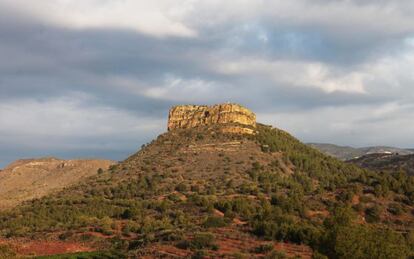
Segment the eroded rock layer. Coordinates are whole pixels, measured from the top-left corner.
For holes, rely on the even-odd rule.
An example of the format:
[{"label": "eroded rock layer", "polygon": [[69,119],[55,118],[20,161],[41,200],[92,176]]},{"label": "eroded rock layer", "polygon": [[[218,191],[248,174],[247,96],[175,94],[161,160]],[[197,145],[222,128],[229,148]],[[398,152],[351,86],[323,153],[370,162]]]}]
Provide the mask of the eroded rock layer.
[{"label": "eroded rock layer", "polygon": [[254,113],[238,104],[233,104],[227,103],[225,104],[218,104],[213,106],[185,105],[176,106],[170,109],[168,124],[168,130],[181,129],[186,129],[204,125],[227,124],[232,124],[239,125],[236,127],[232,127],[231,132],[236,133],[242,133],[253,134],[256,127],[256,116]]}]

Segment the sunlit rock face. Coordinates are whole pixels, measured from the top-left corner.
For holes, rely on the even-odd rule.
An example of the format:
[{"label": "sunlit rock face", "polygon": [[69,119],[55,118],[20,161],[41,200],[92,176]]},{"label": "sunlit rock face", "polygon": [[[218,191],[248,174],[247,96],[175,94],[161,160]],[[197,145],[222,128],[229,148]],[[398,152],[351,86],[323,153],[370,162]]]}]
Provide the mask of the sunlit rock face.
[{"label": "sunlit rock face", "polygon": [[176,129],[186,129],[206,125],[214,125],[221,124],[226,125],[224,131],[243,134],[254,134],[256,126],[256,116],[252,111],[240,105],[227,103],[225,104],[219,104],[211,106],[201,105],[182,105],[171,108],[169,113],[168,128],[169,131]]}]

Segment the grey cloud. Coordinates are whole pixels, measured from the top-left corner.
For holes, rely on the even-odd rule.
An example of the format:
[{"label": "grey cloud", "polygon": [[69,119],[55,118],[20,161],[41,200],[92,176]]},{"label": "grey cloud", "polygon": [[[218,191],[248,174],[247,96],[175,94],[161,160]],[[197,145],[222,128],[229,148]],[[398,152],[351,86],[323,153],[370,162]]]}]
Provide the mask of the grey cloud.
[{"label": "grey cloud", "polygon": [[[346,1],[340,1],[345,11],[339,11],[338,20],[329,22],[327,11],[338,1],[320,0],[313,5],[302,1],[291,1],[299,11],[312,7],[311,14],[293,12],[286,16],[263,9],[244,13],[234,6],[234,10],[223,8],[217,19],[209,18],[218,7],[206,6],[202,14],[200,8],[189,13],[186,22],[197,31],[197,37],[156,37],[126,29],[102,28],[74,29],[47,22],[0,4],[0,102],[27,107],[34,101],[41,107],[48,107],[52,101],[64,98],[75,103],[81,121],[83,113],[98,116],[100,110],[110,109],[136,123],[132,125],[124,121],[113,126],[114,131],[106,135],[92,136],[74,130],[65,136],[56,135],[54,131],[64,124],[63,120],[50,118],[43,123],[57,126],[47,128],[45,134],[25,132],[22,143],[12,126],[1,132],[0,164],[18,157],[46,154],[54,154],[66,157],[96,155],[119,159],[165,129],[159,122],[165,120],[168,108],[172,105],[189,102],[209,104],[226,101],[240,102],[260,114],[272,114],[286,121],[287,128],[294,131],[294,127],[309,128],[307,132],[297,131],[299,137],[307,141],[337,142],[338,138],[349,144],[357,144],[370,135],[379,132],[369,120],[371,112],[389,103],[409,103],[414,101],[412,86],[414,81],[407,66],[414,65],[414,47],[405,41],[414,35],[414,24],[403,25],[401,21],[411,21],[408,14],[414,5],[403,1]],[[365,92],[327,91],[302,82],[294,85],[289,81],[276,82],[270,79],[271,72],[264,73],[251,65],[241,73],[224,73],[217,68],[224,63],[236,63],[243,59],[267,62],[288,62],[317,63],[328,69],[329,80],[333,81],[353,73],[361,74]],[[297,114],[313,114],[309,118],[324,116],[326,121],[355,116],[361,106],[365,107],[363,117],[352,118],[368,128],[355,127],[354,134],[348,133],[342,139],[343,130],[314,127],[311,120]],[[385,116],[379,115],[375,122],[390,130],[388,116],[398,116],[399,109]],[[106,119],[95,119],[96,125],[105,124],[109,128],[115,117],[107,115]],[[358,9],[368,7],[374,10],[366,20]],[[282,70],[293,80],[304,71]],[[160,129],[137,130],[155,121]],[[384,8],[390,8],[389,17],[375,17],[375,12],[382,14]],[[53,146],[43,147],[42,140],[53,138]],[[59,107],[63,112],[74,108],[64,103]],[[89,123],[84,122],[86,132],[93,130]],[[390,132],[386,144],[390,144],[394,132]],[[123,127],[133,127],[134,131],[124,131]],[[376,27],[363,21],[378,22]],[[389,24],[378,19],[392,19]],[[314,16],[319,9],[321,17]],[[398,121],[405,123],[407,112],[404,118]],[[40,108],[35,115],[45,111]],[[35,123],[29,127],[41,127]],[[191,84],[200,84],[192,89]],[[326,111],[336,110],[337,114]],[[353,14],[357,17],[353,24]],[[170,82],[170,77],[178,82]],[[343,109],[353,110],[354,114]],[[294,123],[294,119],[303,121]]]}]

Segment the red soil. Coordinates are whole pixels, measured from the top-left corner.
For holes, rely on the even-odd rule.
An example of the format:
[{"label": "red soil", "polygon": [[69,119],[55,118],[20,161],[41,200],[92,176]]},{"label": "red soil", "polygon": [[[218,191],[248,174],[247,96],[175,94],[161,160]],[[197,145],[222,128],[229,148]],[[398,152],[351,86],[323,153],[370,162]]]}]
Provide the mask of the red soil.
[{"label": "red soil", "polygon": [[[259,246],[264,244],[268,244],[270,242],[259,240],[247,234],[239,232],[236,230],[231,228],[221,228],[214,231],[219,249],[215,255],[219,257],[231,257],[233,254],[241,252],[249,252],[252,256],[252,251]],[[302,258],[307,259],[312,257],[312,250],[310,247],[303,245],[299,245],[288,243],[279,243],[275,242],[274,247],[276,251],[284,252],[288,258],[289,257],[299,256]],[[263,254],[256,254],[256,257],[262,258]]]},{"label": "red soil", "polygon": [[[175,246],[169,245],[155,245],[148,250],[152,251],[155,255],[156,253],[158,259],[158,256],[162,256],[166,258],[187,258],[191,255],[191,251],[177,248]],[[140,258],[146,259],[155,258],[153,255],[151,256],[143,256]]]},{"label": "red soil", "polygon": [[0,240],[0,244],[5,244],[10,246],[17,254],[25,256],[28,255],[34,255],[38,256],[47,255],[63,254],[67,253],[86,252],[94,251],[94,249],[86,246],[82,244],[73,242],[54,241],[40,240],[16,239],[4,239]]}]

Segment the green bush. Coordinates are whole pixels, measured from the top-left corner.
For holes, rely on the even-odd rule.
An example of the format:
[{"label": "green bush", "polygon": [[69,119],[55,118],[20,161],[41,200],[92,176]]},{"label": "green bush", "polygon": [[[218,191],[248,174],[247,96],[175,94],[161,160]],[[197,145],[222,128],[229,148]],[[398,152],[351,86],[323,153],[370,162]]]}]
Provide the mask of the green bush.
[{"label": "green bush", "polygon": [[15,258],[16,254],[14,252],[9,246],[0,244],[0,258]]},{"label": "green bush", "polygon": [[397,203],[392,203],[390,204],[389,205],[389,206],[387,210],[391,213],[395,215],[400,215],[404,213],[404,211],[401,205]]},{"label": "green bush", "polygon": [[382,212],[381,208],[377,205],[374,206],[369,208],[368,207],[365,211],[366,215],[366,221],[372,223],[379,222],[381,218],[381,212]]},{"label": "green bush", "polygon": [[265,259],[283,259],[287,258],[284,252],[278,251],[274,251],[269,254],[265,256]]},{"label": "green bush", "polygon": [[176,243],[176,247],[180,249],[189,249],[191,244],[191,242],[187,240],[182,240]]},{"label": "green bush", "polygon": [[226,218],[213,216],[209,216],[204,223],[203,226],[207,228],[217,228],[224,227],[228,225],[230,221]]},{"label": "green bush", "polygon": [[273,243],[265,243],[267,244],[263,244],[255,248],[255,253],[260,253],[265,254],[270,252],[273,251],[274,247]]},{"label": "green bush", "polygon": [[193,255],[192,254],[191,259],[204,259],[206,256],[206,252],[202,250],[198,250],[196,251],[195,251]]},{"label": "green bush", "polygon": [[314,251],[313,256],[312,254],[312,259],[328,259],[328,257],[322,254],[317,251]]},{"label": "green bush", "polygon": [[409,251],[405,241],[401,235],[391,230],[374,229],[370,227],[361,225],[354,225],[356,226],[347,227],[339,229],[336,237],[335,248],[334,248],[337,258],[344,258],[367,259],[376,258],[382,259],[395,258],[407,258]]},{"label": "green bush", "polygon": [[188,186],[186,184],[182,183],[178,184],[175,188],[175,190],[180,192],[184,192],[188,191]]},{"label": "green bush", "polygon": [[215,242],[215,237],[212,233],[206,232],[198,232],[200,233],[196,233],[190,243],[190,248],[194,249],[198,249],[213,248],[216,246],[214,242]]},{"label": "green bush", "polygon": [[73,236],[73,232],[69,231],[65,232],[59,235],[58,238],[61,240],[66,240],[71,237]]}]

